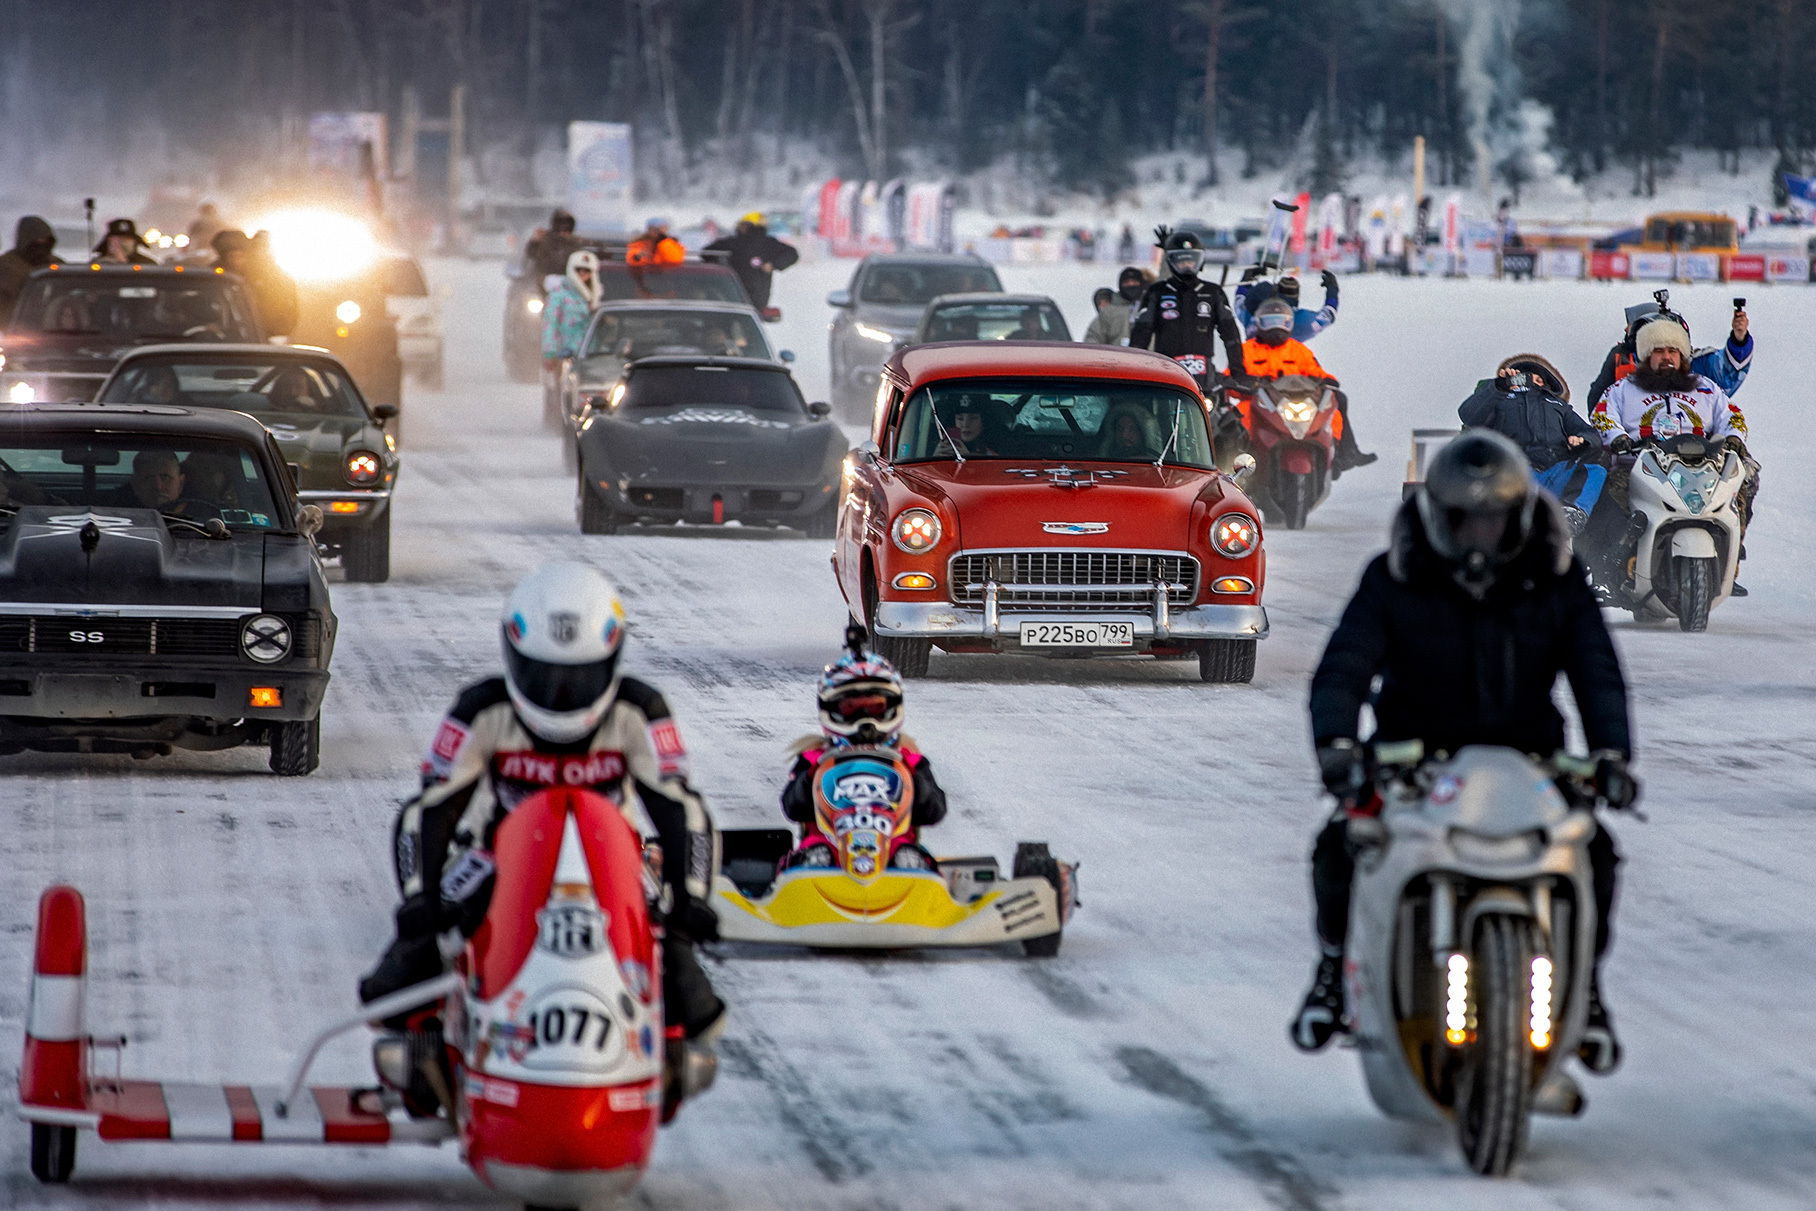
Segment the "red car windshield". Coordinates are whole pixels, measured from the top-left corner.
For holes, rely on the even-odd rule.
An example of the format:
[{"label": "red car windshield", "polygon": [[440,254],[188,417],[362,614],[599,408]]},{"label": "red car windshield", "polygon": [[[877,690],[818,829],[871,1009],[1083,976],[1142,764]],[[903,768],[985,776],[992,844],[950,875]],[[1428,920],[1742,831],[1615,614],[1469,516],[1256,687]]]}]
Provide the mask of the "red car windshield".
[{"label": "red car windshield", "polygon": [[907,404],[895,434],[893,458],[896,462],[938,461],[956,458],[1081,460],[1157,463],[1213,469],[1212,449],[1202,405],[1188,393],[1160,384],[1082,379],[997,379],[938,382],[917,390]]}]

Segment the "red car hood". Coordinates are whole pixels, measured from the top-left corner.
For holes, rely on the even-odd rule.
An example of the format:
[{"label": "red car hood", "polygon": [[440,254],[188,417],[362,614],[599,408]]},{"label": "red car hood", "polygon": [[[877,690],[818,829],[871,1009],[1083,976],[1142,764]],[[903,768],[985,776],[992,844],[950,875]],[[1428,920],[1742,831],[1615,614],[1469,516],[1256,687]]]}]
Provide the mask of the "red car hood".
[{"label": "red car hood", "polygon": [[897,468],[916,490],[948,500],[957,514],[961,549],[1098,548],[1128,550],[1184,550],[1187,544],[1193,504],[1219,477],[1213,472],[1173,466],[1082,461],[1063,464],[1034,460],[972,460],[960,465],[945,462]]}]

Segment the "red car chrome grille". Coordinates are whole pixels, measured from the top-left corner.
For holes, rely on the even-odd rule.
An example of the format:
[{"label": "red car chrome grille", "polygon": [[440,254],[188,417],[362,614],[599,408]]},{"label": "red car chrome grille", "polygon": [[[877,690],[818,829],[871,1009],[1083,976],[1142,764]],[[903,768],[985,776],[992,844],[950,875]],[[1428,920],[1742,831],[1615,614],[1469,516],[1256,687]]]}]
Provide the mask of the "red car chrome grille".
[{"label": "red car chrome grille", "polygon": [[948,579],[952,600],[958,604],[982,605],[990,580],[998,584],[998,602],[1003,609],[1153,608],[1156,583],[1166,583],[1169,605],[1190,605],[1197,597],[1199,574],[1198,560],[1186,555],[1112,551],[1031,550],[1025,551],[959,553],[949,562]]}]

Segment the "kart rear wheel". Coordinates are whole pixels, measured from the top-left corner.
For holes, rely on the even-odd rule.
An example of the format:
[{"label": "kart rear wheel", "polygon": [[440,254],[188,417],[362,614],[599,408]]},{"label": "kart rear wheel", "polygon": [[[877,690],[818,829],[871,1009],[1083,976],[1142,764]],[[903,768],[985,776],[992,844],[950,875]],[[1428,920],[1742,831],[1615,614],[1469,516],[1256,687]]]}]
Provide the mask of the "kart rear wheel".
[{"label": "kart rear wheel", "polygon": [[318,768],[320,753],[320,714],[311,719],[300,721],[280,721],[270,724],[270,744],[269,767],[273,773],[282,776],[305,776]]},{"label": "kart rear wheel", "polygon": [[1467,1046],[1458,1080],[1455,1113],[1458,1142],[1471,1169],[1485,1176],[1506,1176],[1518,1161],[1526,1143],[1531,1104],[1533,1055],[1528,1036],[1534,944],[1529,920],[1491,912],[1483,916],[1476,932],[1470,972],[1471,996],[1477,1022],[1476,1038]]},{"label": "kart rear wheel", "polygon": [[[1059,862],[1051,856],[1047,843],[1022,842],[1017,845],[1012,865],[1012,877],[1018,879],[1028,877],[1044,878],[1052,885],[1057,899],[1065,895]],[[1025,956],[1032,958],[1048,958],[1056,956],[1060,951],[1064,927],[1047,935],[1021,941]],[[1064,905],[1059,908],[1063,915]]]},{"label": "kart rear wheel", "polygon": [[32,1123],[31,1128],[31,1172],[41,1183],[60,1184],[68,1181],[75,1163],[77,1146],[77,1131],[76,1127],[39,1123]]},{"label": "kart rear wheel", "polygon": [[1200,681],[1212,683],[1248,683],[1253,680],[1258,642],[1252,639],[1214,639],[1201,642],[1198,649]]},{"label": "kart rear wheel", "polygon": [[1685,632],[1701,632],[1707,629],[1710,611],[1716,589],[1716,560],[1711,557],[1673,557],[1673,570],[1676,588],[1674,599],[1680,629]]},{"label": "kart rear wheel", "polygon": [[390,571],[391,518],[388,509],[377,522],[362,529],[348,533],[342,546],[342,568],[347,581],[357,583],[382,583],[388,580]]}]

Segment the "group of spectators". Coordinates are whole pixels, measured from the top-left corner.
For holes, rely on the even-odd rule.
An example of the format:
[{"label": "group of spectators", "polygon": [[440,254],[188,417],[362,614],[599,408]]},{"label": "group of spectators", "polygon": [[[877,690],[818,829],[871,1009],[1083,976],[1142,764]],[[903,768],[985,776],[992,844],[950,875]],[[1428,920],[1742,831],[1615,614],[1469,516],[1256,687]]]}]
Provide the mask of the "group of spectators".
[{"label": "group of spectators", "polygon": [[[74,260],[102,264],[155,265],[159,262],[146,251],[149,246],[130,217],[110,219],[99,242],[86,256],[66,257],[56,250],[56,232],[42,216],[26,215],[17,222],[13,248],[0,256],[0,329],[9,324],[15,306],[31,275],[39,270]],[[215,223],[207,246],[212,253],[211,263],[243,278],[251,292],[264,333],[269,336],[287,336],[298,324],[299,306],[295,282],[277,265],[266,230],[251,234]],[[197,225],[213,215],[213,205],[206,205]]]}]

